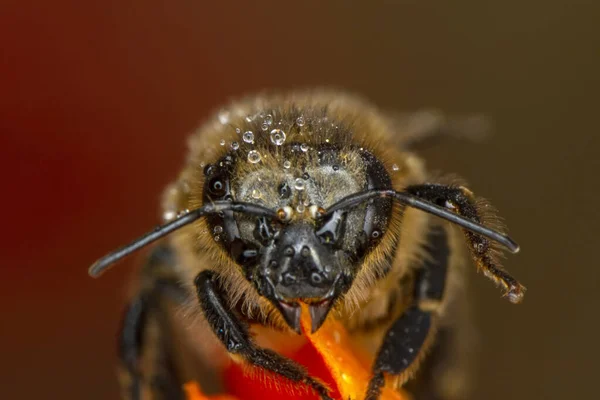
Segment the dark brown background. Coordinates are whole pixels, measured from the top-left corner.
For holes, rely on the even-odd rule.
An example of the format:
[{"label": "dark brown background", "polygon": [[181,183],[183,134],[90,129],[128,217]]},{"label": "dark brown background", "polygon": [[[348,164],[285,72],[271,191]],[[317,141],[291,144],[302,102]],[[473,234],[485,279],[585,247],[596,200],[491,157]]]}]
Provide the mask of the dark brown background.
[{"label": "dark brown background", "polygon": [[213,109],[231,97],[260,89],[331,85],[363,93],[383,107],[405,111],[430,105],[454,112],[484,111],[495,117],[497,134],[485,144],[449,144],[426,153],[432,167],[466,176],[475,192],[494,201],[522,246],[522,253],[508,258],[505,265],[530,288],[523,306],[511,306],[483,277],[470,273],[476,295],[472,297],[481,332],[481,366],[475,399],[558,399],[595,397],[599,355],[597,230],[598,226],[598,128],[600,52],[599,8],[590,1],[474,1],[440,2],[436,5],[421,1],[301,6],[304,2],[275,2],[263,7],[178,0],[30,1],[3,1],[0,16],[0,106],[2,205],[0,303],[0,397],[4,399],[114,399],[117,389],[113,374],[114,338],[132,261],[96,282],[85,275],[88,264],[99,255],[151,227],[158,219],[158,194],[182,164],[186,135]]}]

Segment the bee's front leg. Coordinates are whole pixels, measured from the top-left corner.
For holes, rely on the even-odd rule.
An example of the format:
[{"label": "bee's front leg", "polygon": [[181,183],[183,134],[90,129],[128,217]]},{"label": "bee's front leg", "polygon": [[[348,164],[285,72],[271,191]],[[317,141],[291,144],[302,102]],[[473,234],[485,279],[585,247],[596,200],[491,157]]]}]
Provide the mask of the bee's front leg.
[{"label": "bee's front leg", "polygon": [[[484,208],[489,209],[487,205],[482,206],[481,201],[477,201],[467,188],[450,185],[432,184],[423,184],[406,187],[405,191],[430,202],[454,212],[477,223],[483,223]],[[497,253],[489,239],[480,235],[467,230],[463,230],[472,258],[479,269],[489,278],[504,288],[506,297],[513,303],[521,302],[525,293],[526,288],[499,265]],[[488,215],[489,220],[495,219],[494,215]]]},{"label": "bee's front leg", "polygon": [[400,385],[407,381],[416,370],[433,341],[437,316],[436,312],[443,297],[449,263],[450,251],[446,229],[437,227],[429,233],[428,241],[431,252],[429,257],[423,261],[423,265],[417,270],[414,285],[413,305],[406,310],[392,325],[387,332],[375,360],[373,367],[373,376],[369,383],[365,400],[377,400],[384,385],[386,375],[395,378]]},{"label": "bee's front leg", "polygon": [[250,337],[248,324],[241,320],[238,315],[226,305],[225,296],[217,281],[216,273],[206,269],[198,275],[195,281],[199,301],[207,321],[215,334],[224,345],[228,352],[239,356],[252,365],[282,376],[294,382],[310,387],[324,400],[332,400],[329,394],[329,390],[318,380],[309,376],[303,367],[271,350],[258,347]]}]

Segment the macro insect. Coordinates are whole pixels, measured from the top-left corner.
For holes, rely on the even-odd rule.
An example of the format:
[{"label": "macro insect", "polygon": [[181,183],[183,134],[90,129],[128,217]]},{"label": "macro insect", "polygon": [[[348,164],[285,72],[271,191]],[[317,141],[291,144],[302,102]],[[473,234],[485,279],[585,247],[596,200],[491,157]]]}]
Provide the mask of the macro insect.
[{"label": "macro insect", "polygon": [[[431,179],[421,159],[411,149],[441,129],[410,130],[360,98],[332,91],[313,90],[280,94],[264,94],[234,102],[203,125],[191,136],[189,154],[179,178],[167,188],[164,198],[164,225],[98,260],[88,271],[94,278],[125,256],[161,238],[141,272],[139,289],[126,311],[120,338],[120,355],[124,372],[123,386],[126,398],[137,399],[150,392],[155,398],[182,399],[181,382],[193,375],[202,385],[223,358],[245,363],[309,388],[322,399],[331,399],[330,389],[296,362],[263,345],[270,333],[291,340],[302,335],[301,319],[306,311],[310,317],[310,331],[317,332],[328,318],[339,321],[372,358],[371,375],[362,397],[369,400],[378,399],[384,386],[404,387],[408,380],[414,398],[461,399],[462,382],[458,370],[464,365],[464,292],[460,287],[467,251],[477,268],[503,289],[505,297],[513,303],[520,303],[526,289],[498,264],[500,247],[516,253],[519,246],[500,229],[491,207],[464,186]],[[195,322],[187,327],[189,351],[176,339],[178,308]],[[209,369],[183,377],[177,363],[191,365],[190,358],[200,359]]]}]

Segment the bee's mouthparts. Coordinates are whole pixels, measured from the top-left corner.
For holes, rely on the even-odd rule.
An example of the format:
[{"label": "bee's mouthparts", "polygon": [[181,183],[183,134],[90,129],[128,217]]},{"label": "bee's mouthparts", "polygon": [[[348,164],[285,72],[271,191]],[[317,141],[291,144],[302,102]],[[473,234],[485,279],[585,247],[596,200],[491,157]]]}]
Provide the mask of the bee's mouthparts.
[{"label": "bee's mouthparts", "polygon": [[316,332],[321,327],[333,305],[332,299],[326,299],[318,302],[309,304],[305,303],[280,301],[277,302],[278,308],[286,322],[293,330],[299,334],[301,333],[301,317],[303,308],[307,308],[311,319],[311,334]]}]

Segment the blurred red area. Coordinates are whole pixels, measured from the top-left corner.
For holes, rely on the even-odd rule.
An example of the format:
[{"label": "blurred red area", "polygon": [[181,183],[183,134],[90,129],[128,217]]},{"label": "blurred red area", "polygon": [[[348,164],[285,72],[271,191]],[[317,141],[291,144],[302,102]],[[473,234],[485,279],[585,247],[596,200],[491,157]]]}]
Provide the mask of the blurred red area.
[{"label": "blurred red area", "polygon": [[214,105],[224,100],[225,95],[211,76],[215,65],[185,56],[190,50],[178,26],[164,26],[164,9],[150,2],[139,8],[114,2],[76,4],[66,0],[48,3],[33,2],[3,9],[0,21],[0,72],[2,91],[0,98],[0,134],[3,224],[11,228],[0,230],[1,255],[0,307],[4,328],[0,330],[3,362],[0,366],[3,398],[114,398],[118,392],[115,373],[115,337],[122,308],[127,297],[131,261],[99,281],[88,278],[86,268],[96,257],[152,227],[157,220],[159,194],[183,161],[186,136]]}]

